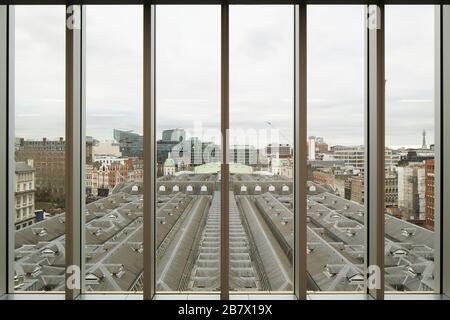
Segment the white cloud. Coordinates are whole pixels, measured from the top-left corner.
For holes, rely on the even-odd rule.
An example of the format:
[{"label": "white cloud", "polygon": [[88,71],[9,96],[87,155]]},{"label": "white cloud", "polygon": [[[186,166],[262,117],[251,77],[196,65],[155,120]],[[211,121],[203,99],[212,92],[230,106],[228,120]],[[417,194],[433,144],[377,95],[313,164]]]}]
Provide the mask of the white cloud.
[{"label": "white cloud", "polygon": [[[293,137],[293,72],[294,26],[292,6],[232,6],[230,10],[230,125],[236,128],[268,129],[268,120],[286,136]],[[220,128],[220,6],[158,6],[157,11],[157,42],[156,73],[157,130],[180,127],[192,130],[196,121],[200,121],[204,128]],[[331,144],[363,144],[364,124],[364,6],[308,6],[308,134],[322,136]],[[102,139],[111,139],[113,128],[119,127],[142,132],[142,6],[89,6],[87,16],[87,133]],[[432,6],[386,6],[386,142],[393,145],[415,145],[421,138],[421,130],[426,129],[429,144],[433,142],[434,128],[434,15]],[[16,11],[16,135],[35,138],[64,136],[64,61],[65,21],[64,6],[19,6]]]}]

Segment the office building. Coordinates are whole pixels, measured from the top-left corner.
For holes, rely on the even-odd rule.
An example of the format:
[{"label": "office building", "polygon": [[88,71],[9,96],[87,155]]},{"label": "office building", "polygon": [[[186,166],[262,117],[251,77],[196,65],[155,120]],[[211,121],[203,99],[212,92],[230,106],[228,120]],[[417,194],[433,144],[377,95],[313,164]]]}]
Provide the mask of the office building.
[{"label": "office building", "polygon": [[33,167],[33,160],[29,160],[26,162],[15,162],[15,211],[14,222],[16,230],[17,230],[23,227],[31,225],[34,221],[35,215],[35,170]]}]

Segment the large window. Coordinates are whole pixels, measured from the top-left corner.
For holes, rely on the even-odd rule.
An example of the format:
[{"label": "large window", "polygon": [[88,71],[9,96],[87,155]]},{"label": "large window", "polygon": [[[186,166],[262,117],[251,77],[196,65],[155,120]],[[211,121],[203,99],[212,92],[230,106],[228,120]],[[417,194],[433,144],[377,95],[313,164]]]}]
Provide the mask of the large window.
[{"label": "large window", "polygon": [[142,291],[143,255],[143,170],[142,69],[143,59],[142,46],[142,6],[86,6],[86,159],[84,180],[86,189],[85,242],[86,271],[85,280],[86,291]]},{"label": "large window", "polygon": [[434,94],[435,58],[434,45],[435,37],[434,6],[386,6],[386,13],[386,121],[386,168],[385,265],[385,291],[425,291],[432,292],[435,286],[434,281],[435,229],[435,216],[440,213],[434,211],[434,164],[435,152],[434,145],[435,117]]},{"label": "large window", "polygon": [[65,109],[64,101],[65,91],[65,6],[15,6],[15,47],[14,65],[15,71],[14,84],[15,155],[14,172],[10,173],[14,180],[14,202],[11,212],[15,230],[14,245],[14,290],[19,291],[64,291],[65,253]]},{"label": "large window", "polygon": [[[447,164],[448,143],[439,144],[446,138],[446,83],[448,55],[436,32],[445,29],[436,22],[450,17],[445,10],[438,15],[434,5],[389,5],[375,12],[365,5],[153,5],[84,5],[82,29],[73,29],[68,25],[69,9],[62,5],[18,5],[1,11],[0,23],[10,22],[12,34],[0,30],[1,111],[10,123],[0,130],[0,143],[10,147],[0,151],[9,162],[0,166],[0,183],[8,186],[8,192],[0,192],[8,228],[0,229],[0,244],[10,251],[0,258],[0,277],[13,292],[80,292],[120,292],[193,293],[201,297],[233,294],[292,293],[306,283],[307,292],[366,293],[370,264],[384,259],[383,291],[391,293],[444,291],[448,272],[446,218],[440,215],[449,203],[438,196],[450,180],[446,172],[440,172]],[[66,260],[78,264],[81,255],[83,288],[66,286]],[[384,30],[372,28],[372,15],[383,13]],[[82,133],[83,151],[69,143],[80,140]],[[66,101],[73,93],[81,106]],[[308,98],[296,96],[306,85]],[[154,233],[154,248],[145,245]],[[144,131],[150,133],[149,144],[144,144]],[[228,124],[227,140],[220,136]],[[81,195],[70,191],[83,186]],[[221,159],[226,147],[229,159]],[[228,227],[228,243],[222,240]],[[69,150],[74,161],[67,164]]]},{"label": "large window", "polygon": [[230,178],[229,217],[230,291],[269,291],[276,292],[293,290],[294,217],[293,192],[293,170],[294,66],[294,6],[230,6],[230,115],[229,156]]},{"label": "large window", "polygon": [[364,6],[308,6],[308,137],[307,228],[307,254],[308,290],[317,291],[341,291],[352,292],[364,290],[364,260],[366,244],[364,217],[365,212],[364,185],[365,154],[364,133]]},{"label": "large window", "polygon": [[220,291],[220,111],[220,6],[157,6],[156,11],[156,125],[157,177],[156,190],[157,194],[156,213],[156,291]]}]

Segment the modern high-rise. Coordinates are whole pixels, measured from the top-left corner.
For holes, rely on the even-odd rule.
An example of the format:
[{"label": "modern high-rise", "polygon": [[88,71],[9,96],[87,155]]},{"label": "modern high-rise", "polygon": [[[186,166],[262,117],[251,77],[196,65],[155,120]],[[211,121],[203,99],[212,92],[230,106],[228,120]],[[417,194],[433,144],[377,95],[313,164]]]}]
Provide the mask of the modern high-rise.
[{"label": "modern high-rise", "polygon": [[425,208],[425,169],[422,163],[410,163],[412,164],[402,165],[397,168],[398,176],[398,205],[399,209],[404,211],[404,215],[409,219],[424,220]]},{"label": "modern high-rise", "polygon": [[[365,150],[364,146],[354,146],[350,147],[346,146],[332,146],[331,148],[332,156],[337,160],[343,161],[347,165],[363,171],[365,162]],[[385,170],[389,171],[394,170],[398,163],[400,159],[400,155],[398,151],[387,148],[385,150]]]},{"label": "modern high-rise", "polygon": [[231,147],[230,145],[229,158],[229,162],[232,163],[237,163],[247,165],[256,165],[257,163],[257,151],[255,147],[251,145],[232,145]]},{"label": "modern high-rise", "polygon": [[289,144],[273,144],[271,143],[266,146],[265,150],[266,156],[271,158],[275,158],[278,153],[279,158],[282,159],[288,158],[292,157],[292,146]]},{"label": "modern high-rise", "polygon": [[308,145],[308,159],[309,161],[313,161],[316,160],[316,142],[315,137],[309,137],[307,145]]},{"label": "modern high-rise", "polygon": [[120,146],[120,151],[123,156],[130,157],[143,157],[143,136],[140,135],[131,131],[127,131],[115,129],[113,131],[113,136],[116,141]]},{"label": "modern high-rise", "polygon": [[349,166],[360,170],[364,170],[365,158],[365,152],[363,146],[355,146],[351,147],[343,146],[332,146],[331,149],[334,159],[344,162],[346,166]]},{"label": "modern high-rise", "polygon": [[162,140],[165,141],[181,142],[184,140],[185,140],[186,133],[184,129],[176,128],[178,129],[174,129],[164,130],[162,132]]}]

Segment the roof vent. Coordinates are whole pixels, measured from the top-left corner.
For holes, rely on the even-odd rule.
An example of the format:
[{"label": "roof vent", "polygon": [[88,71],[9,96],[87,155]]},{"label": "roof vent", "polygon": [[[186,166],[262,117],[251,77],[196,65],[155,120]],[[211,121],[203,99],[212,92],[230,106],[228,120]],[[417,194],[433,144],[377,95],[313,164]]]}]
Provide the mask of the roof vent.
[{"label": "roof vent", "polygon": [[124,265],[119,265],[121,266],[116,267],[115,266],[111,272],[111,275],[114,277],[121,278],[125,272],[125,270]]},{"label": "roof vent", "polygon": [[310,245],[307,245],[307,254],[308,254],[312,253],[315,249],[315,247]]},{"label": "roof vent", "polygon": [[338,272],[337,268],[333,266],[327,265],[326,265],[323,270],[323,274],[328,278],[331,278],[335,276]]},{"label": "roof vent", "polygon": [[416,229],[414,228],[402,228],[401,231],[401,235],[405,237],[411,237],[415,235]]},{"label": "roof vent", "polygon": [[32,231],[34,231],[34,234],[40,237],[44,237],[45,236],[48,234],[46,229],[44,228],[36,228]]},{"label": "roof vent", "polygon": [[392,255],[395,257],[399,257],[406,256],[408,253],[408,251],[402,248],[398,248],[398,249],[391,251]]},{"label": "roof vent", "polygon": [[98,284],[100,280],[100,278],[96,275],[92,273],[87,273],[85,277],[86,284]]},{"label": "roof vent", "polygon": [[417,274],[412,266],[407,266],[405,267],[405,271],[410,277],[414,278],[418,276],[418,274]]},{"label": "roof vent", "polygon": [[40,251],[40,256],[43,257],[53,257],[55,256],[57,252],[54,250],[50,248],[45,248]]},{"label": "roof vent", "polygon": [[349,280],[350,284],[363,284],[365,282],[365,278],[362,274],[358,273],[353,275],[349,277],[348,278],[348,282]]}]

